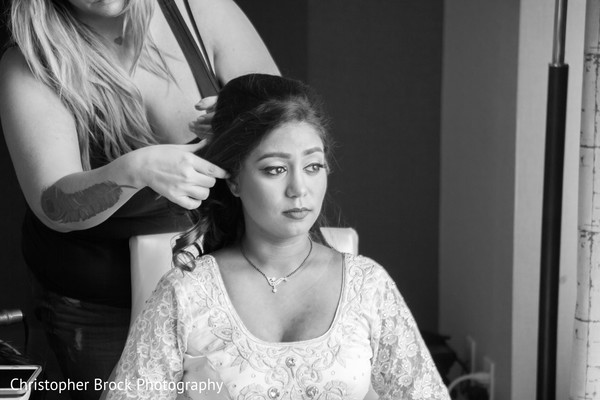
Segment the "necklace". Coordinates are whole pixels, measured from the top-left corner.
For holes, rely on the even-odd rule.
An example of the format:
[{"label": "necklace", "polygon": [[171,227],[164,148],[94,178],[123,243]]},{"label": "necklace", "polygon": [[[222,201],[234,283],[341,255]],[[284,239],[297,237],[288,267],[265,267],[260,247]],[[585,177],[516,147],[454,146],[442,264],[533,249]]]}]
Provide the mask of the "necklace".
[{"label": "necklace", "polygon": [[242,255],[247,262],[266,279],[268,285],[272,288],[272,292],[275,293],[278,291],[277,286],[282,283],[287,281],[290,277],[300,270],[302,266],[306,263],[312,252],[313,248],[313,244],[312,240],[308,236],[310,246],[308,254],[306,256],[300,264],[300,265],[287,275],[283,277],[269,277],[248,258],[244,251],[242,244],[240,242],[240,250]]}]

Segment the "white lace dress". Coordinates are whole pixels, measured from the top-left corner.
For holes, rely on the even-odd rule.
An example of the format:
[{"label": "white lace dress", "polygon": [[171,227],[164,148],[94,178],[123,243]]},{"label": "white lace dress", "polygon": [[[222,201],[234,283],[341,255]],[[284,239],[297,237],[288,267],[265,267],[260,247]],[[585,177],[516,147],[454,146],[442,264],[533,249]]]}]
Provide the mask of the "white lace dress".
[{"label": "white lace dress", "polygon": [[137,398],[142,399],[237,399],[241,400],[306,399],[363,399],[374,390],[381,399],[450,399],[408,308],[392,280],[383,268],[369,258],[345,254],[343,288],[335,317],[328,331],[318,338],[294,342],[273,343],[262,341],[251,334],[240,319],[228,297],[215,259],[211,255],[197,259],[195,268],[190,272],[173,269],[163,277],[132,328],[125,348],[116,370],[116,377],[107,399]]}]

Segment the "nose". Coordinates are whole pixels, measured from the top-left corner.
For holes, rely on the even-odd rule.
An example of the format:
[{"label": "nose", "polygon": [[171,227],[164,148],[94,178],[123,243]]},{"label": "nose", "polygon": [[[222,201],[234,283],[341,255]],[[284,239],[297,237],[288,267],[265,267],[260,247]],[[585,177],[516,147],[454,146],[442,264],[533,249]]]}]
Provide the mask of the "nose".
[{"label": "nose", "polygon": [[288,184],[286,190],[286,196],[292,198],[303,197],[307,192],[307,188],[304,180],[304,176],[300,173],[296,172],[297,173],[290,174]]}]

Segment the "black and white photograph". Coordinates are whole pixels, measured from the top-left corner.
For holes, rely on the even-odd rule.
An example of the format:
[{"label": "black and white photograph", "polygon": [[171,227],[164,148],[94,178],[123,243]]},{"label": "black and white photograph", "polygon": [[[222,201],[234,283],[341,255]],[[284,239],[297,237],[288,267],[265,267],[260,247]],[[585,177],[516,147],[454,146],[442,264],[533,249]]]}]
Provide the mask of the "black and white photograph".
[{"label": "black and white photograph", "polygon": [[241,400],[587,400],[600,399],[600,194],[600,128],[600,0],[483,0],[0,0],[1,49],[0,68],[0,153],[3,193],[0,203],[0,398],[27,400],[222,399]]}]

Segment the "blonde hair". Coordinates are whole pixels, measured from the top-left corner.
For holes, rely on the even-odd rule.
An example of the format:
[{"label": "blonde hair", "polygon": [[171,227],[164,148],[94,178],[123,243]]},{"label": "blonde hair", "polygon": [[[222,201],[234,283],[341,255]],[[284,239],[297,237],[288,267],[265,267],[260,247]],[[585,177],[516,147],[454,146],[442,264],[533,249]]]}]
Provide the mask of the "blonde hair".
[{"label": "blonde hair", "polygon": [[123,35],[131,38],[134,50],[134,63],[129,71],[123,70],[112,56],[104,39],[76,18],[67,0],[13,0],[11,11],[11,29],[13,38],[26,60],[34,76],[56,92],[65,106],[69,109],[75,120],[83,169],[90,170],[90,147],[94,145],[104,152],[105,161],[109,162],[126,153],[138,148],[157,143],[146,115],[141,94],[132,81],[131,76],[138,66],[166,79],[173,79],[160,52],[148,34],[148,29],[154,8],[155,0],[127,0],[123,11],[124,21]]}]

